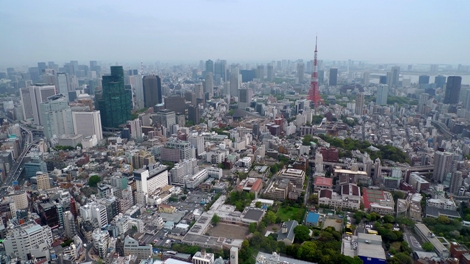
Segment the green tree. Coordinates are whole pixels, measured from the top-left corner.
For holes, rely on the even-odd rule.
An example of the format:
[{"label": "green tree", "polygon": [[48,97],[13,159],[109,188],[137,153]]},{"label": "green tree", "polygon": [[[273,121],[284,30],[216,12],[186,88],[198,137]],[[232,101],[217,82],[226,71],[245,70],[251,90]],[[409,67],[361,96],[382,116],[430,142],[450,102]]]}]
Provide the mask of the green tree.
[{"label": "green tree", "polygon": [[220,217],[216,214],[214,214],[211,221],[214,226],[216,226],[220,221]]},{"label": "green tree", "polygon": [[266,221],[268,225],[271,224],[276,223],[277,216],[276,215],[273,211],[268,211],[265,216]]},{"label": "green tree", "polygon": [[450,224],[451,221],[447,216],[441,215],[439,217],[438,215],[437,221],[442,224]]},{"label": "green tree", "polygon": [[310,229],[306,226],[302,225],[298,225],[294,228],[295,240],[301,243],[305,241],[310,240]]},{"label": "green tree", "polygon": [[256,208],[261,208],[262,203],[258,201],[258,202],[255,203]]},{"label": "green tree", "polygon": [[429,242],[426,242],[422,244],[422,246],[423,250],[424,250],[428,252],[432,252],[434,249],[434,248],[433,244]]},{"label": "green tree", "polygon": [[257,224],[255,223],[250,223],[249,227],[249,231],[250,233],[254,233],[255,232],[257,228]]},{"label": "green tree", "polygon": [[395,220],[393,216],[391,215],[387,215],[383,217],[383,221],[386,223],[394,223]]},{"label": "green tree", "polygon": [[388,261],[388,263],[393,264],[412,264],[413,262],[413,261],[410,256],[405,254],[405,253],[400,252],[396,254]]},{"label": "green tree", "polygon": [[94,175],[90,177],[88,183],[89,186],[93,187],[97,187],[97,185],[100,181],[101,180],[100,176],[96,175]]}]

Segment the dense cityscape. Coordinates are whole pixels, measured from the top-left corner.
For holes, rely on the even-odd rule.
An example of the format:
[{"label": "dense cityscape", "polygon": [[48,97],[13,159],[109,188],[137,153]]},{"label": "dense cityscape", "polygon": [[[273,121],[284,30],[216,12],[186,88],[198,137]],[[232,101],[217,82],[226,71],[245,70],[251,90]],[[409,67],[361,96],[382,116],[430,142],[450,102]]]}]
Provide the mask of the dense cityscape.
[{"label": "dense cityscape", "polygon": [[470,35],[460,29],[470,23],[466,1],[445,5],[428,2],[324,1],[183,1],[77,1],[73,2],[35,1],[0,2],[2,40],[0,50],[0,264],[308,264],[376,264],[470,264],[470,59],[464,45],[470,41]]}]

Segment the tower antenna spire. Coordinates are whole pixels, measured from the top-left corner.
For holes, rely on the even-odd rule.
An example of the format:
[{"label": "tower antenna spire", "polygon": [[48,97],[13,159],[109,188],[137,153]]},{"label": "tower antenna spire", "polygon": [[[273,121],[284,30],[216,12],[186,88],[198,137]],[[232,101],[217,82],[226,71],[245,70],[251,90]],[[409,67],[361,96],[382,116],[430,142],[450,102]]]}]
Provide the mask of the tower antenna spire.
[{"label": "tower antenna spire", "polygon": [[311,83],[309,93],[307,99],[314,103],[315,110],[315,112],[318,107],[320,103],[324,104],[323,100],[320,95],[318,83],[318,75],[317,54],[317,35],[316,38],[314,56],[314,67],[311,78]]}]

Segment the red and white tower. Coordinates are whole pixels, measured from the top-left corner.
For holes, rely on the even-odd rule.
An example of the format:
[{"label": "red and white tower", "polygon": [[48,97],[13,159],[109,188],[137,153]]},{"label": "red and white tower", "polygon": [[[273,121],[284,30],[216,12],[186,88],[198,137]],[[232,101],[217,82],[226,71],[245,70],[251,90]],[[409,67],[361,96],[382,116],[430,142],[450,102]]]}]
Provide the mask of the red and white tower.
[{"label": "red and white tower", "polygon": [[315,109],[317,109],[320,103],[324,104],[323,100],[320,95],[318,83],[318,76],[317,55],[317,39],[316,37],[316,42],[314,54],[314,67],[311,78],[311,83],[309,93],[307,99],[314,103]]}]

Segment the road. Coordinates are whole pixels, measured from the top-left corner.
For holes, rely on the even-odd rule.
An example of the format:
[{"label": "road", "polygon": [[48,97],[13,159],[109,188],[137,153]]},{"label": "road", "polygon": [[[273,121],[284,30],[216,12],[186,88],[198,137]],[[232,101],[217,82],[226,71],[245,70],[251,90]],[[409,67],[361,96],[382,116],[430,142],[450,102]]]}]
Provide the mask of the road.
[{"label": "road", "polygon": [[[33,141],[33,133],[29,128],[25,126],[20,124],[21,130],[26,133],[22,136],[23,141],[22,143],[23,149],[22,151],[16,160],[13,164],[4,182],[0,192],[0,196],[6,196],[7,192],[6,188],[12,184],[13,182],[17,181],[22,171],[24,163],[24,159],[33,146],[39,142],[39,140]],[[15,121],[5,117],[9,122],[13,123]]]},{"label": "road", "polygon": [[412,233],[405,228],[404,232],[403,233],[404,240],[406,241],[413,250],[414,251],[421,251],[423,250],[420,243],[419,242]]}]

